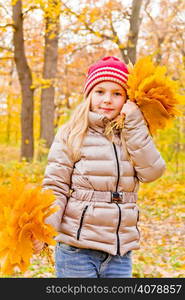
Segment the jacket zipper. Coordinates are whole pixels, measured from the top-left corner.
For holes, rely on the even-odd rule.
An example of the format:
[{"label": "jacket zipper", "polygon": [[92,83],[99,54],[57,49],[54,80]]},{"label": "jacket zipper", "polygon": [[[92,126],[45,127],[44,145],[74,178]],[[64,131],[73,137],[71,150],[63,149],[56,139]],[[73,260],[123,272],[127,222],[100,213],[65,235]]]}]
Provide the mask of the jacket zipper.
[{"label": "jacket zipper", "polygon": [[138,227],[137,224],[139,220],[139,210],[138,212],[137,220],[136,227],[137,230],[138,232],[140,238],[140,232]]},{"label": "jacket zipper", "polygon": [[119,212],[119,218],[117,228],[116,235],[117,233],[117,255],[120,255],[120,245],[119,232],[118,234],[119,230],[119,229],[121,221],[121,211],[120,206],[116,203],[114,203],[118,206]]},{"label": "jacket zipper", "polygon": [[116,186],[116,192],[117,192],[119,180],[120,178],[120,171],[118,159],[116,147],[114,143],[113,144],[114,150],[116,158],[117,166],[117,172],[118,174]]},{"label": "jacket zipper", "polygon": [[77,240],[79,240],[82,227],[83,221],[85,214],[86,211],[88,207],[88,206],[88,205],[84,207],[86,208],[84,208],[81,216],[80,223],[77,233]]},{"label": "jacket zipper", "polygon": [[[119,203],[114,203],[117,205],[119,212],[119,218],[116,232],[117,238],[117,255],[120,255],[120,244],[119,233],[119,229],[121,221],[121,210],[119,205],[117,204]],[[120,176],[120,171],[118,157],[116,147],[114,143],[113,144],[114,150],[116,158],[117,168],[118,178],[117,176],[116,191],[117,192]]]}]

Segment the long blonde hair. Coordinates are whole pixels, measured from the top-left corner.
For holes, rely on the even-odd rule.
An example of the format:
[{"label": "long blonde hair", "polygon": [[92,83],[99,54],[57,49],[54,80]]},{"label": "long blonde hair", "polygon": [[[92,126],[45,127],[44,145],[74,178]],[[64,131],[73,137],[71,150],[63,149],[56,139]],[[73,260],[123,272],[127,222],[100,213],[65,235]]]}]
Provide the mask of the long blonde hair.
[{"label": "long blonde hair", "polygon": [[80,150],[82,143],[87,131],[89,123],[88,122],[88,116],[90,108],[91,102],[90,94],[87,98],[84,97],[83,101],[75,108],[70,118],[63,127],[62,133],[66,138],[66,144],[69,149],[71,149],[72,155],[72,159],[77,162],[80,158]]},{"label": "long blonde hair", "polygon": [[[77,104],[77,106],[73,112],[69,120],[63,126],[62,135],[65,136],[66,144],[69,149],[71,149],[72,156],[72,160],[76,161],[80,160],[81,156],[80,148],[81,148],[83,141],[83,140],[86,135],[88,129],[89,123],[88,118],[89,120],[89,113],[91,105],[91,91],[86,99],[85,96],[83,100],[78,106]],[[114,132],[113,130],[109,132],[110,125],[109,121],[105,127],[105,131],[104,132],[108,139],[113,142],[114,140]],[[126,145],[122,129],[121,132],[120,136],[122,144],[122,145]],[[130,156],[128,153],[128,157]]]}]

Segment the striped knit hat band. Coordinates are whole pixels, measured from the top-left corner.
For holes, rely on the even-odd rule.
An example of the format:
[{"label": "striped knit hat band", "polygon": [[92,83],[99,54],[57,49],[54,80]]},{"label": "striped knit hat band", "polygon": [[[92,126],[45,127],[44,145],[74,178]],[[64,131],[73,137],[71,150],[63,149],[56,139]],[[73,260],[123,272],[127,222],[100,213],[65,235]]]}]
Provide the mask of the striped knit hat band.
[{"label": "striped knit hat band", "polygon": [[117,58],[112,56],[107,56],[109,57],[105,57],[89,67],[89,68],[84,87],[84,93],[86,97],[95,85],[101,82],[106,81],[111,81],[117,83],[126,89],[126,84],[128,77],[128,70],[126,65],[121,61]]}]

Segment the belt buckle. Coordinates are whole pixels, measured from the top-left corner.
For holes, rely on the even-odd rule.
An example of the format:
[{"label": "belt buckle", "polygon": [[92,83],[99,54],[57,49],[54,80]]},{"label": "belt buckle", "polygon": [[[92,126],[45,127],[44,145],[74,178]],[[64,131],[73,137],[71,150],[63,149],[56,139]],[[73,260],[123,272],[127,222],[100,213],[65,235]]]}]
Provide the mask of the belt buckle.
[{"label": "belt buckle", "polygon": [[121,192],[111,192],[111,202],[121,202],[122,201],[123,193]]}]

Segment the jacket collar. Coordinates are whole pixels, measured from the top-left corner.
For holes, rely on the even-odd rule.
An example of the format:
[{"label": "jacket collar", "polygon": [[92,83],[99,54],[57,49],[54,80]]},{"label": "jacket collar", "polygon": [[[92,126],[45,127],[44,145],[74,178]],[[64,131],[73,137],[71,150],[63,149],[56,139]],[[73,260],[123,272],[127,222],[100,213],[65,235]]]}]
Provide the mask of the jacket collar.
[{"label": "jacket collar", "polygon": [[108,122],[110,122],[108,118],[105,116],[101,114],[93,112],[94,111],[89,111],[89,127],[90,127],[94,129],[101,128],[101,132],[103,130]]},{"label": "jacket collar", "polygon": [[[104,131],[107,124],[111,122],[110,121],[107,117],[102,114],[94,113],[96,112],[89,111],[89,127],[95,130],[96,131],[97,131],[104,134]],[[114,134],[115,135],[119,135],[121,131],[120,129],[115,129],[113,130]]]},{"label": "jacket collar", "polygon": [[105,128],[106,124],[110,122],[108,118],[102,114],[94,113],[96,112],[89,111],[89,127],[101,133],[103,133]]}]

